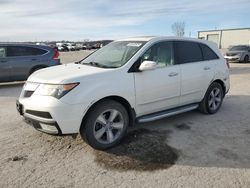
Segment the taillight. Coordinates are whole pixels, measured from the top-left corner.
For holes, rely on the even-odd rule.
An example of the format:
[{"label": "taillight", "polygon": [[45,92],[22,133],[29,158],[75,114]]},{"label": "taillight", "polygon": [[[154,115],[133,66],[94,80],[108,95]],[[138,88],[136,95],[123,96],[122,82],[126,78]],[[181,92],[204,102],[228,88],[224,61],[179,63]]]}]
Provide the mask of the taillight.
[{"label": "taillight", "polygon": [[57,59],[59,56],[60,55],[58,50],[56,49],[55,48],[53,59]]}]

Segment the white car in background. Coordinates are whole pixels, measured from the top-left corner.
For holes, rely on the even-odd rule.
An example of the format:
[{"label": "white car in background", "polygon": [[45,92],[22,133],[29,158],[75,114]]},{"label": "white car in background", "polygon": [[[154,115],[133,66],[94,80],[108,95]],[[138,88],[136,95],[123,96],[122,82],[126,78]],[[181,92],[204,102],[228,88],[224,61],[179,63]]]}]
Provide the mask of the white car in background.
[{"label": "white car in background", "polygon": [[52,134],[70,134],[79,133],[93,147],[97,149],[106,149],[117,145],[125,135],[129,126],[133,126],[135,122],[147,122],[196,109],[208,114],[214,114],[220,109],[223,99],[229,88],[229,71],[227,63],[214,43],[204,40],[174,37],[143,37],[115,41],[100,49],[78,63],[72,64],[67,64],[38,71],[31,75],[25,85],[17,104],[17,108],[21,115],[38,130]]}]

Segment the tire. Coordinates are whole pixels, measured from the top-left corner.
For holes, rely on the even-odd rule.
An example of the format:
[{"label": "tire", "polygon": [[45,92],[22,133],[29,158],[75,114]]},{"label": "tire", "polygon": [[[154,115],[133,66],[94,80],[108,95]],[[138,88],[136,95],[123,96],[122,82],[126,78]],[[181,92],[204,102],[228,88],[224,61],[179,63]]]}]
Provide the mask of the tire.
[{"label": "tire", "polygon": [[129,122],[129,118],[128,113],[124,106],[116,101],[110,100],[103,100],[92,107],[92,109],[88,112],[85,120],[81,126],[80,133],[83,139],[86,140],[89,145],[95,149],[104,150],[118,145],[126,133],[128,128]]},{"label": "tire", "polygon": [[244,58],[243,62],[246,63],[248,63],[249,59],[249,56],[247,54]]},{"label": "tire", "polygon": [[200,112],[208,114],[215,114],[220,108],[222,104],[224,96],[224,92],[222,87],[221,84],[217,83],[218,82],[213,82],[209,87],[206,93],[204,98],[203,99],[200,103],[198,108]]}]

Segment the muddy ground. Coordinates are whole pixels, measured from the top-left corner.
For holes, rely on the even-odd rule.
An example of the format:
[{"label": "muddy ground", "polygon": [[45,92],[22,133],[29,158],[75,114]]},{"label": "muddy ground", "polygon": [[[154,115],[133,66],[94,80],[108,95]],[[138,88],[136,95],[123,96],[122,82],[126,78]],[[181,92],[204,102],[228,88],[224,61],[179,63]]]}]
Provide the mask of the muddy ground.
[{"label": "muddy ground", "polygon": [[[0,85],[0,187],[119,187],[213,187],[250,187],[250,63],[248,64],[231,64],[231,88],[223,103],[221,110],[216,115],[204,115],[194,111],[154,122],[137,125],[135,129],[131,129],[121,145],[107,151],[97,151],[88,146],[78,135],[75,139],[71,136],[59,137],[51,136],[37,131],[23,122],[21,117],[17,113],[15,109],[15,101],[21,91],[22,83],[16,83]],[[86,55],[84,51],[61,54],[62,62],[75,61]]]}]

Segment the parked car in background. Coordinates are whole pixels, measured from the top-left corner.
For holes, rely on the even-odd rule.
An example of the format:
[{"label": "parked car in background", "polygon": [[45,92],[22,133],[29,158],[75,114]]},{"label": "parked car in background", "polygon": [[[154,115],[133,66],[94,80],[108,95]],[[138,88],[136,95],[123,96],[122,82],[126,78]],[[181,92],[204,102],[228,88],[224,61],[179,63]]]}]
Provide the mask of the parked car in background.
[{"label": "parked car in background", "polygon": [[85,46],[84,44],[82,47],[82,50],[86,50],[87,48],[86,44]]},{"label": "parked car in background", "polygon": [[75,51],[75,45],[70,43],[67,43],[65,44],[69,51]]},{"label": "parked car in background", "polygon": [[78,43],[74,45],[76,46],[75,47],[76,51],[78,51],[82,50],[83,45]]},{"label": "parked car in background", "polygon": [[41,45],[21,44],[8,44],[0,43],[0,82],[18,81],[25,80],[34,72],[40,69],[52,66],[58,65],[60,64],[59,53],[57,50],[48,46]]},{"label": "parked car in background", "polygon": [[215,43],[203,40],[175,37],[142,37],[115,41],[98,50],[79,62],[50,68],[36,72],[29,77],[17,103],[17,108],[21,115],[37,129],[50,134],[74,134],[80,132],[81,136],[93,147],[97,149],[106,149],[117,145],[125,135],[129,126],[133,126],[135,122],[143,123],[156,120],[192,110],[197,109],[204,113],[213,114],[220,109],[224,97],[229,89],[229,70],[228,65]]},{"label": "parked car in background", "polygon": [[224,58],[230,62],[242,62],[246,63],[249,62],[250,52],[250,45],[236,45],[238,46],[234,46],[229,49],[226,53],[224,57]]}]

